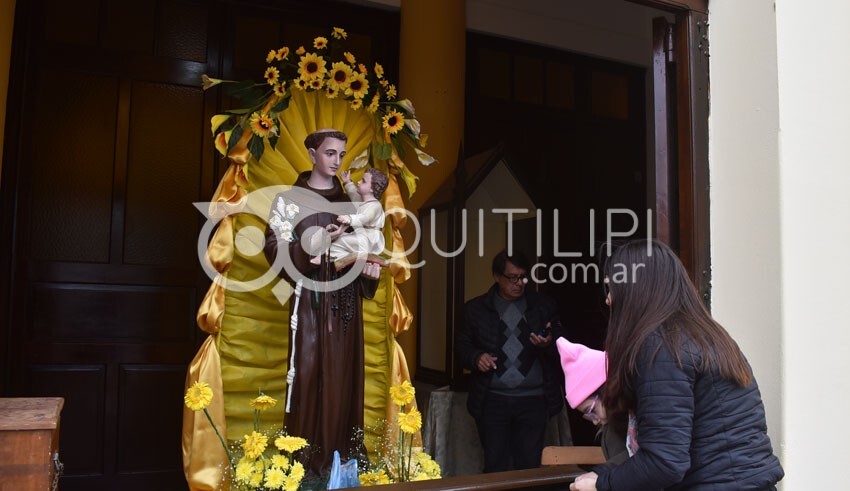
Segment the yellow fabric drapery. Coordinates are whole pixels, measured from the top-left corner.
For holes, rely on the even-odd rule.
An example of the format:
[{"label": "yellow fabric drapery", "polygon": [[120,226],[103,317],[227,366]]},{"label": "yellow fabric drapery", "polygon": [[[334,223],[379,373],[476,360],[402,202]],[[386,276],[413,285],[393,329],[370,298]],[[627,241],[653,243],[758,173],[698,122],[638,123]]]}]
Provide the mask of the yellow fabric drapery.
[{"label": "yellow fabric drapery", "polygon": [[[381,136],[373,116],[364,110],[356,111],[343,99],[328,99],[319,93],[293,90],[289,108],[279,116],[280,137],[274,150],[267,144],[260,162],[248,157],[245,136],[228,155],[233,162],[221,182],[211,205],[210,215],[236,210],[243,212],[223,218],[209,245],[206,258],[222,276],[212,284],[198,312],[198,324],[204,331],[212,333],[189,369],[218,380],[201,379],[212,385],[226,421],[220,425],[229,440],[240,439],[253,428],[253,412],[248,403],[257,393],[258,389],[280,401],[285,400],[285,375],[288,368],[289,330],[289,284],[276,278],[258,289],[239,291],[224,286],[259,279],[269,268],[256,232],[265,230],[267,214],[275,191],[262,191],[269,187],[295,183],[298,174],[312,167],[303,142],[307,135],[321,128],[332,128],[345,132],[349,139],[343,169]],[[384,195],[384,209],[398,208],[390,215],[385,232],[391,241],[394,260],[382,275],[375,298],[363,302],[365,357],[364,439],[371,454],[376,451],[385,419],[392,422],[399,410],[389,399],[389,387],[410,379],[404,356],[394,337],[411,326],[412,316],[395,284],[410,277],[409,264],[403,255],[404,247],[399,230],[406,218],[397,179],[384,161],[375,165],[390,176],[390,185]],[[193,421],[184,420],[184,466],[191,489],[205,490],[215,472],[222,461],[197,457],[204,446],[215,451],[204,430],[205,418],[195,413]],[[284,421],[284,403],[263,413],[263,422]],[[253,241],[256,247],[235,247],[238,237],[249,244]]]}]

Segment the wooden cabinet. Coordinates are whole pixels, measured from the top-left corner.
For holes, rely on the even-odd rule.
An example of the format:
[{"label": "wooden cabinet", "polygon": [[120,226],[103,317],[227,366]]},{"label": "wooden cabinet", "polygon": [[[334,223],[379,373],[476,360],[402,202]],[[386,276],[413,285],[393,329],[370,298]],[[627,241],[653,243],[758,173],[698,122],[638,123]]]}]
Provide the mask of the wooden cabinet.
[{"label": "wooden cabinet", "polygon": [[56,489],[60,465],[58,457],[60,414],[64,402],[63,398],[0,398],[0,491],[43,491]]}]

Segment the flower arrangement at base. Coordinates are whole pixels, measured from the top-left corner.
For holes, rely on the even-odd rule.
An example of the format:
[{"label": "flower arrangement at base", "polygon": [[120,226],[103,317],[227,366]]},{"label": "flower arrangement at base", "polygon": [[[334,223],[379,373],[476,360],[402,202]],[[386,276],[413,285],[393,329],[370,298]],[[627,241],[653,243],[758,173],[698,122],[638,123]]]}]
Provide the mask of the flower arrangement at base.
[{"label": "flower arrangement at base", "polygon": [[[383,65],[376,62],[371,68],[357,61],[356,56],[341,46],[348,36],[344,29],[335,26],[328,36],[315,37],[311,45],[314,51],[309,51],[302,45],[293,51],[287,46],[270,50],[265,59],[267,65],[263,82],[222,80],[203,75],[202,79],[204,91],[224,83],[226,94],[236,99],[241,107],[228,110],[211,118],[211,126],[216,148],[224,156],[249,155],[258,161],[267,149],[266,144],[274,151],[280,137],[280,115],[289,107],[294,91],[314,92],[328,99],[344,100],[353,111],[366,111],[373,116],[373,142],[351,163],[351,168],[360,168],[368,164],[386,167],[404,181],[411,196],[415,190],[417,179],[404,164],[403,160],[410,151],[424,167],[434,163],[435,159],[423,151],[427,143],[427,134],[423,134],[412,103],[409,99],[398,100],[396,86],[385,78]],[[248,180],[248,162],[240,158],[244,177]]]},{"label": "flower arrangement at base", "polygon": [[395,404],[399,406],[400,410],[396,423],[398,427],[398,440],[394,447],[387,448],[384,452],[384,458],[368,472],[360,474],[359,478],[361,486],[369,486],[393,483],[437,479],[441,477],[440,465],[419,447],[414,447],[414,435],[420,431],[422,424],[421,413],[414,407],[410,407],[415,397],[415,389],[409,381],[405,381],[401,384],[390,388],[390,396]]},{"label": "flower arrangement at base", "polygon": [[280,430],[271,430],[261,431],[260,426],[260,416],[263,411],[273,408],[277,404],[277,400],[259,391],[259,396],[249,401],[254,410],[254,429],[241,440],[228,447],[207,410],[214,395],[209,385],[202,382],[195,382],[187,391],[184,399],[186,406],[195,411],[203,410],[226,452],[230,465],[230,472],[224,474],[224,478],[230,480],[230,489],[235,490],[270,491],[274,490],[297,491],[305,475],[305,469],[302,463],[295,459],[295,454],[309,446],[308,442],[303,438],[289,435]]}]

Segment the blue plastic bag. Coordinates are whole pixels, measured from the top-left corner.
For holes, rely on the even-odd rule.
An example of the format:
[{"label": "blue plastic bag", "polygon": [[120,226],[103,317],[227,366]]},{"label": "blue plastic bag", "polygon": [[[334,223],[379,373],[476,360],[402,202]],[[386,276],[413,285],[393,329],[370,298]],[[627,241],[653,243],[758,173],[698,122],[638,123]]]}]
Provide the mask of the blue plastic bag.
[{"label": "blue plastic bag", "polygon": [[357,459],[348,460],[345,464],[341,464],[341,459],[338,451],[334,451],[334,456],[330,475],[327,487],[328,490],[355,487],[360,487],[358,474]]}]

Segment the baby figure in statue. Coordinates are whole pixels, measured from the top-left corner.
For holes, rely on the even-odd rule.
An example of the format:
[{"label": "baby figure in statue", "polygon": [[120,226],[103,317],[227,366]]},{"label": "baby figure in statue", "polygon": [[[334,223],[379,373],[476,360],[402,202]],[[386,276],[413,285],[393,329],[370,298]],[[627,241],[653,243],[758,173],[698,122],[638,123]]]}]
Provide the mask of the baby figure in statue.
[{"label": "baby figure in statue", "polygon": [[[378,169],[368,168],[356,185],[350,178],[350,171],[343,171],[340,175],[346,192],[357,207],[357,213],[349,215],[341,215],[336,219],[340,224],[352,227],[354,231],[340,236],[331,243],[328,253],[337,270],[342,269],[359,258],[364,258],[369,262],[373,262],[383,265],[387,264],[379,255],[384,250],[385,242],[383,231],[385,220],[384,212],[380,199],[388,185],[388,177]],[[319,263],[321,256],[317,256],[310,261],[315,264]]]}]

